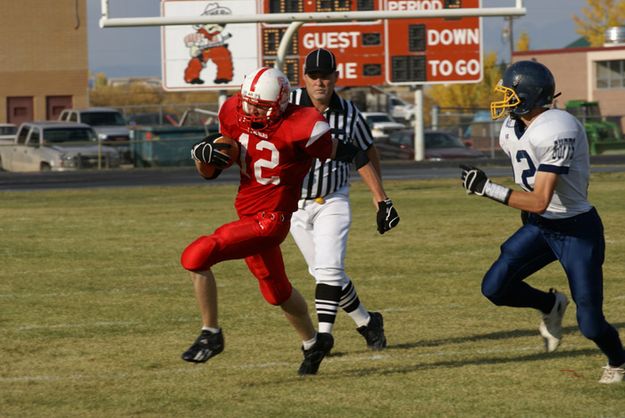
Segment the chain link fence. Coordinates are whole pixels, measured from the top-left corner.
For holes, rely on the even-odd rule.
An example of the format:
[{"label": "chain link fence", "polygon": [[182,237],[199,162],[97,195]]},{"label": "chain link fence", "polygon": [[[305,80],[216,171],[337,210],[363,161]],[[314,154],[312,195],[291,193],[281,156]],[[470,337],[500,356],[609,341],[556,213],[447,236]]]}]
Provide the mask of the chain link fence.
[{"label": "chain link fence", "polygon": [[503,156],[503,152],[499,146],[499,134],[502,124],[502,120],[492,121],[489,109],[474,108],[476,109],[454,108],[438,108],[436,107],[432,109],[431,125],[428,129],[439,130],[452,133],[458,136],[468,146],[483,152],[491,158],[495,158]]}]

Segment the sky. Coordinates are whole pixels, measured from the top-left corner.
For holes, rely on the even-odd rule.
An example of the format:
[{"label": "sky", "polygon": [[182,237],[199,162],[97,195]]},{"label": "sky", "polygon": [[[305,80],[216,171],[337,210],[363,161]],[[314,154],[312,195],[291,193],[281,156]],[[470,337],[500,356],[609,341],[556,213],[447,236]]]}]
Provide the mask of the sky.
[{"label": "sky", "polygon": [[[101,29],[98,24],[101,13],[101,0],[87,0],[88,12],[88,30],[89,68],[92,73],[104,72],[108,77],[134,77],[161,76],[161,46],[160,27],[112,28]],[[526,15],[513,21],[513,31],[516,40],[523,31],[529,35],[531,49],[555,49],[564,47],[579,38],[572,15],[582,16],[581,9],[587,5],[587,0],[525,0],[524,5],[528,11]],[[509,58],[509,42],[502,38],[502,29],[508,26],[503,17],[484,17],[483,22],[483,49],[485,53],[494,51],[507,62]],[[160,15],[160,0],[109,0],[109,17],[151,17]],[[483,7],[513,7],[515,0],[482,0]]]}]

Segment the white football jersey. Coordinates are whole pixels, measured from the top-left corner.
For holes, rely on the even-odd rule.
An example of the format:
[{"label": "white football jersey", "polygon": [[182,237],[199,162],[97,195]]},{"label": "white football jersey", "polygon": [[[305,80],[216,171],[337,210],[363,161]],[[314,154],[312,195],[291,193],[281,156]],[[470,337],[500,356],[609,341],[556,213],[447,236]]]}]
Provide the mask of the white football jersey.
[{"label": "white football jersey", "polygon": [[513,168],[515,182],[528,192],[534,190],[535,176],[538,171],[552,172],[558,174],[558,179],[552,199],[545,213],[540,215],[550,219],[566,218],[589,211],[592,207],[587,199],[590,170],[588,141],[582,124],[571,114],[562,110],[550,109],[537,116],[524,133],[519,127],[515,127],[516,121],[509,117],[505,120],[500,133],[500,147],[510,157]]}]

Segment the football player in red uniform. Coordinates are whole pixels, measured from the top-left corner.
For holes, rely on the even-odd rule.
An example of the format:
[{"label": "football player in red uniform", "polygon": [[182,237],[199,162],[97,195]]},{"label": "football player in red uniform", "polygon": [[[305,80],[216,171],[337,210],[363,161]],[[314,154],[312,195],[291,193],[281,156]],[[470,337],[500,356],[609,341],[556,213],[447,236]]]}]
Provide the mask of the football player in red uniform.
[{"label": "football player in red uniform", "polygon": [[[280,306],[288,320],[302,339],[304,359],[298,371],[300,375],[316,374],[321,362],[333,345],[332,334],[315,332],[304,298],[291,284],[286,274],[279,245],[289,232],[291,214],[296,210],[303,179],[310,168],[313,158],[354,161],[358,168],[362,168],[378,187],[374,193],[381,202],[385,196],[377,173],[363,151],[352,145],[340,143],[331,137],[330,127],[321,114],[314,109],[289,104],[290,85],[285,75],[276,69],[263,67],[246,76],[239,94],[228,99],[221,107],[219,117],[221,134],[237,141],[239,145],[240,184],[235,204],[239,220],[220,226],[212,234],[199,237],[184,250],[181,259],[182,266],[190,271],[203,323],[201,334],[182,357],[185,361],[204,362],[223,351],[224,345],[223,333],[218,323],[216,283],[210,266],[222,261],[243,258],[252,274],[257,278],[262,295],[270,304]],[[228,145],[215,143],[210,137],[192,147],[192,157],[198,161],[224,167],[229,157],[219,150]]]}]

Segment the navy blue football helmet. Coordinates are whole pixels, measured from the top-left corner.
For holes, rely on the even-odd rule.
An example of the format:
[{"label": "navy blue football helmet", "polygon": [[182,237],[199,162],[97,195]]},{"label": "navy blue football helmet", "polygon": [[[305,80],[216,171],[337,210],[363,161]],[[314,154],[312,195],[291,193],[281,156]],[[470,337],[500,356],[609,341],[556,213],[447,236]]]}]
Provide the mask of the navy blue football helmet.
[{"label": "navy blue football helmet", "polygon": [[490,105],[492,119],[498,119],[504,116],[508,112],[513,117],[517,117],[528,113],[533,109],[537,107],[545,107],[553,102],[555,91],[555,80],[550,70],[544,65],[534,61],[520,61],[510,65],[505,71],[502,79],[495,88],[495,92],[503,94],[503,99],[498,101],[493,101]]}]

